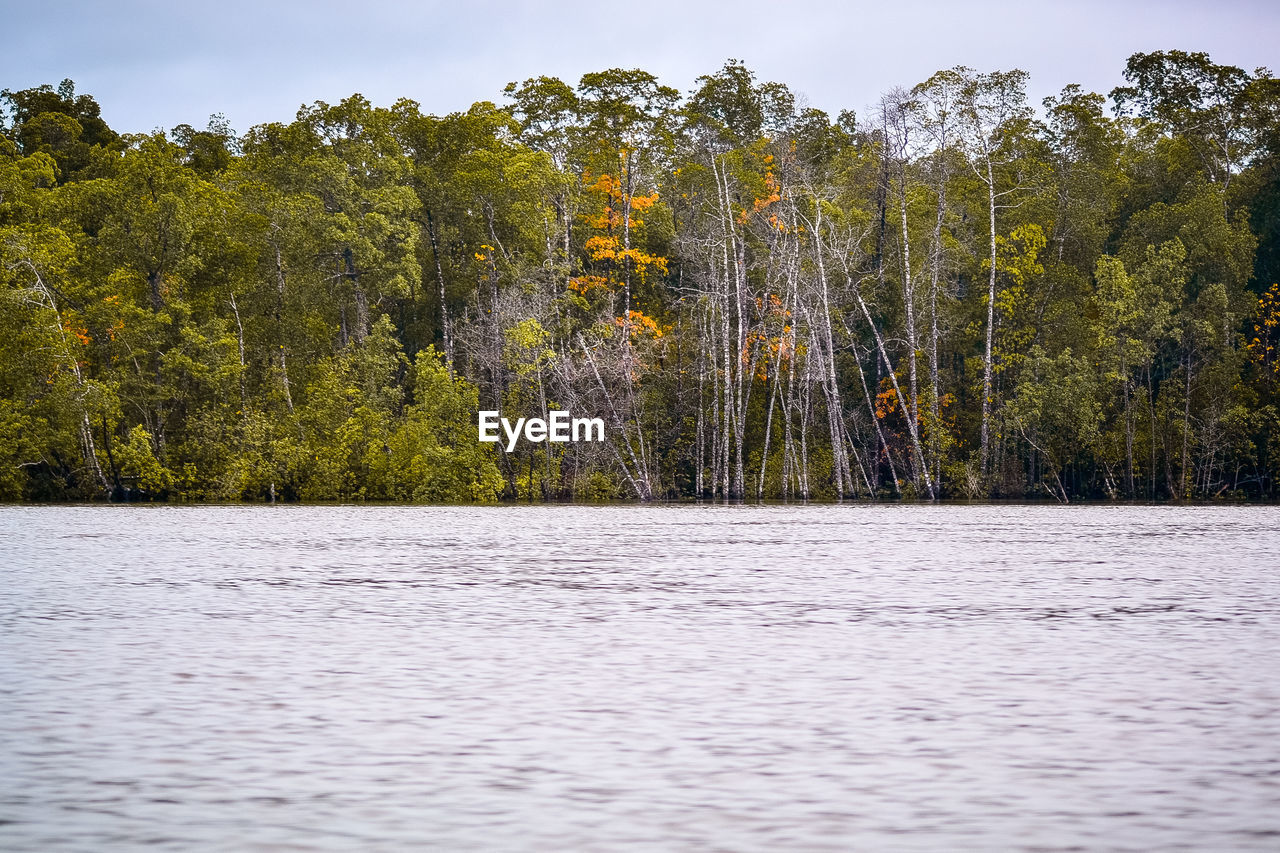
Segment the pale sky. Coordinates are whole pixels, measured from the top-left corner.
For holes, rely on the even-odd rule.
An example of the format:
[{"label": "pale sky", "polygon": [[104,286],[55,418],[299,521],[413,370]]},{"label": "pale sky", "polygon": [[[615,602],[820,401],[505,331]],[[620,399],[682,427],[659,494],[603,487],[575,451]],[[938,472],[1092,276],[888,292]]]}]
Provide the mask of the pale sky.
[{"label": "pale sky", "polygon": [[203,128],[210,113],[223,112],[239,133],[260,122],[291,120],[301,103],[339,100],[358,91],[380,106],[410,96],[433,114],[462,110],[478,99],[501,103],[504,84],[536,75],[558,76],[573,86],[584,72],[614,67],[641,67],[686,94],[699,74],[712,73],[730,57],[744,60],[760,79],[781,81],[830,114],[852,107],[860,116],[887,88],[917,84],[938,69],[964,64],[982,71],[1022,68],[1030,73],[1032,103],[1074,81],[1104,94],[1120,83],[1125,60],[1132,52],[1171,49],[1208,52],[1217,62],[1245,67],[1280,66],[1280,3],[1251,0],[1140,2],[936,2],[909,0],[787,2],[666,0],[418,2],[317,0],[184,2],[147,0],[39,3],[0,0],[0,88],[16,89],[73,78],[78,91],[95,95],[110,126],[121,132],[167,129],[184,122]]}]

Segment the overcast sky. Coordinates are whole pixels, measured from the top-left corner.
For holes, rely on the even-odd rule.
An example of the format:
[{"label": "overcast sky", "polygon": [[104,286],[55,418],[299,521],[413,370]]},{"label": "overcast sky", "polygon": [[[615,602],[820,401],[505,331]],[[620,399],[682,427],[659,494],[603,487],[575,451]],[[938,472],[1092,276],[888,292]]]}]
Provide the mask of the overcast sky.
[{"label": "overcast sky", "polygon": [[761,80],[781,81],[833,115],[845,107],[860,113],[889,87],[914,85],[939,69],[963,63],[983,71],[1019,67],[1030,73],[1033,102],[1073,81],[1104,94],[1120,82],[1124,61],[1132,52],[1174,48],[1207,51],[1218,62],[1246,67],[1280,66],[1280,3],[1249,0],[1142,2],[926,2],[922,0],[863,2],[699,2],[692,0],[442,2],[225,0],[195,3],[146,0],[40,3],[0,0],[0,88],[16,89],[73,78],[79,91],[95,95],[110,126],[126,133],[189,123],[202,128],[211,113],[223,112],[240,133],[260,121],[289,121],[303,102],[336,101],[358,91],[380,106],[409,96],[437,115],[465,108],[478,99],[500,102],[505,83],[545,74],[575,83],[584,71],[639,66],[687,94],[697,76],[717,70],[728,57],[743,59]]}]

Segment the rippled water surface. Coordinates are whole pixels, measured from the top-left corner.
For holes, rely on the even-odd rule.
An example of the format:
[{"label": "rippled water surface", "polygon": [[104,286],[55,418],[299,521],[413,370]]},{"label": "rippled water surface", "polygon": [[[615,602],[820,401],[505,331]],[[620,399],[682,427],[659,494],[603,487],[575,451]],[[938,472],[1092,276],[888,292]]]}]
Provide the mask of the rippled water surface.
[{"label": "rippled water surface", "polygon": [[25,850],[705,850],[1280,849],[1280,512],[1273,508],[829,507],[177,508],[0,508],[0,849]]}]

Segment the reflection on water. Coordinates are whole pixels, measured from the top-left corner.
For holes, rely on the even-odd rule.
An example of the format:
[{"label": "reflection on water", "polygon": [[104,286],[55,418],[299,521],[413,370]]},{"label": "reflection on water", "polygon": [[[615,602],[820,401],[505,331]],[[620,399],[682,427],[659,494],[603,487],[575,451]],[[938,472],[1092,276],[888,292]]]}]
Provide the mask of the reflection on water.
[{"label": "reflection on water", "polygon": [[193,849],[445,850],[1280,849],[1280,511],[1271,508],[829,507],[233,508],[7,508],[0,511],[0,848],[22,850]]}]

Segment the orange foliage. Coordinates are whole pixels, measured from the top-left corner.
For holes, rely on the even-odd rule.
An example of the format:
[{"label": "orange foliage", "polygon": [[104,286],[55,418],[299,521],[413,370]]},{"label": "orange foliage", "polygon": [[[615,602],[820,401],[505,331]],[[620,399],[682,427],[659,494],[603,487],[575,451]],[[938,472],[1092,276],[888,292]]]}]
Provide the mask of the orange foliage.
[{"label": "orange foliage", "polygon": [[754,376],[762,381],[767,381],[771,366],[777,362],[782,373],[789,371],[793,357],[797,354],[795,344],[790,340],[792,327],[788,320],[792,315],[777,294],[770,293],[763,297],[756,297],[755,301],[758,313],[763,318],[779,318],[783,323],[780,335],[772,336],[762,333],[750,335],[742,354],[742,364],[750,365],[750,356],[753,346],[760,345],[763,350],[762,357],[756,361]]},{"label": "orange foliage", "polygon": [[790,339],[791,325],[785,325],[781,335],[772,337],[758,333],[749,337],[748,343],[743,352],[743,364],[748,366],[752,344],[760,344],[763,350],[762,357],[757,360],[754,372],[755,378],[763,382],[769,379],[771,367],[777,362],[779,372],[785,375],[791,368],[792,360],[797,353]]},{"label": "orange foliage", "polygon": [[663,337],[664,332],[657,322],[640,312],[631,309],[626,317],[618,317],[614,319],[615,325],[628,332],[633,341],[638,337],[645,336],[656,339]]},{"label": "orange foliage", "polygon": [[88,332],[87,328],[73,326],[69,320],[64,320],[62,326],[65,332],[76,337],[83,346],[87,346],[92,343],[92,339]]},{"label": "orange foliage", "polygon": [[[643,220],[636,216],[636,212],[648,210],[659,200],[659,193],[655,191],[648,195],[632,195],[629,199],[625,199],[620,182],[610,174],[602,174],[586,187],[589,191],[601,193],[607,201],[599,216],[588,217],[587,221],[591,228],[610,231],[623,225],[623,206],[627,206],[632,215],[628,218],[631,228],[643,226]],[[589,173],[583,177],[590,182]]]},{"label": "orange foliage", "polygon": [[595,276],[588,275],[570,278],[567,285],[568,289],[581,295],[585,295],[591,291],[600,288],[606,288],[608,283],[606,278],[599,276]]},{"label": "orange foliage", "polygon": [[[877,418],[882,419],[897,410],[898,401],[896,391],[891,387],[884,387],[877,393],[875,410]],[[888,380],[882,380],[882,387]]]},{"label": "orange foliage", "polygon": [[780,186],[776,180],[772,171],[766,171],[765,181],[766,189],[769,193],[763,198],[756,198],[754,201],[754,210],[758,213],[773,204],[781,200],[780,190]]},{"label": "orange foliage", "polygon": [[[633,195],[630,200],[631,209],[634,211],[646,210],[652,207],[659,199],[659,193],[656,191],[646,196],[637,196]],[[633,222],[638,221],[633,218]]]},{"label": "orange foliage", "polygon": [[791,312],[785,308],[780,297],[776,294],[766,294],[769,301],[767,311],[762,297],[756,297],[755,301],[758,311],[762,317],[766,315],[782,317],[791,317]]}]

